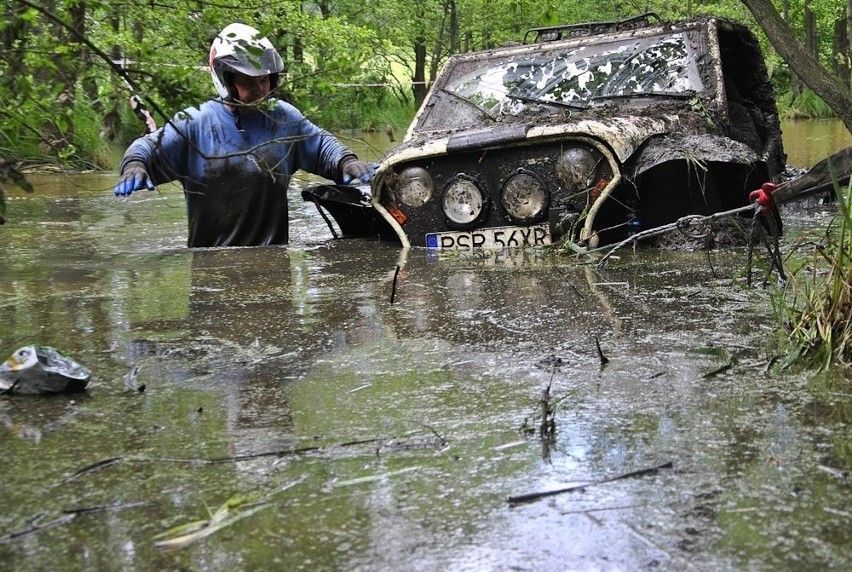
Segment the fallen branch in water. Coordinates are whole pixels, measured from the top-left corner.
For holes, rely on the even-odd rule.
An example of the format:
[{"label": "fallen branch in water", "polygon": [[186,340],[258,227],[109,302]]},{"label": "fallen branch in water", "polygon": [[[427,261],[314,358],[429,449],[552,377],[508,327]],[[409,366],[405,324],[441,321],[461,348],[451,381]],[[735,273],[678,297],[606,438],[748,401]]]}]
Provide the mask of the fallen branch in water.
[{"label": "fallen branch in water", "polygon": [[590,486],[602,484],[624,479],[655,474],[662,469],[669,469],[673,467],[672,462],[667,462],[656,466],[629,472],[605,479],[553,490],[528,493],[508,497],[507,501],[511,504],[518,504],[526,502],[531,502],[539,499],[564,493],[582,490]]},{"label": "fallen branch in water", "polygon": [[115,458],[106,459],[87,466],[75,472],[60,483],[61,486],[79,477],[92,472],[123,462],[126,457],[113,457]]},{"label": "fallen branch in water", "polygon": [[40,513],[29,519],[27,528],[0,536],[0,543],[5,543],[21,539],[48,529],[65,524],[80,516],[87,514],[99,513],[113,510],[117,510],[147,505],[149,503],[140,501],[132,503],[119,503],[112,505],[103,505],[73,509],[63,510],[60,516],[44,524],[39,524],[39,521],[44,517],[45,513]]},{"label": "fallen branch in water", "polygon": [[64,485],[83,476],[93,473],[102,469],[122,463],[166,463],[196,465],[207,465],[233,463],[266,457],[277,457],[292,456],[362,445],[379,444],[378,450],[406,450],[432,448],[440,448],[446,445],[447,441],[432,428],[427,425],[422,425],[436,435],[436,440],[428,441],[413,441],[409,438],[375,438],[356,440],[331,445],[327,447],[313,446],[291,449],[283,449],[225,457],[209,458],[185,458],[120,456],[99,461],[77,470],[58,484]]}]

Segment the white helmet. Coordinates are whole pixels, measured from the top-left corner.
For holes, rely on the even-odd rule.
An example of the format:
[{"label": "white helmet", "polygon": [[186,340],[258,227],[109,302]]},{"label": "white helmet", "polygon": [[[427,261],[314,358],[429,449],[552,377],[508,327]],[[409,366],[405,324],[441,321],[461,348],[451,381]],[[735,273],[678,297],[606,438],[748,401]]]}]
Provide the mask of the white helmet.
[{"label": "white helmet", "polygon": [[209,66],[214,85],[220,97],[226,100],[235,99],[236,93],[233,87],[232,74],[238,73],[253,77],[270,75],[270,84],[273,89],[277,86],[278,76],[284,69],[283,61],[271,42],[266,37],[262,37],[257,29],[241,23],[233,23],[224,28],[212,42],[209,58]]}]

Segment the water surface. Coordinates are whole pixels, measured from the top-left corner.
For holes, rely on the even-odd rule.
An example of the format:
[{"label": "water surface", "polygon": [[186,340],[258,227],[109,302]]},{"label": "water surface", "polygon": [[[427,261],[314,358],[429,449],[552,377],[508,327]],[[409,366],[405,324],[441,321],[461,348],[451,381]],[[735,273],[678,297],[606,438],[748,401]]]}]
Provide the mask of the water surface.
[{"label": "water surface", "polygon": [[842,122],[837,119],[811,120],[790,119],[782,121],[782,136],[788,164],[794,167],[803,168],[809,168],[826,157],[839,150],[852,145],[852,135]]},{"label": "water surface", "polygon": [[[550,251],[448,256],[371,242],[334,240],[313,206],[296,201],[302,180],[294,181],[290,246],[187,250],[182,195],[174,186],[120,200],[110,193],[115,174],[32,177],[36,194],[13,192],[0,238],[0,342],[4,355],[29,342],[58,347],[94,371],[88,391],[74,396],[0,398],[3,512],[0,516],[0,562],[14,570],[645,570],[716,570],[845,569],[852,564],[848,532],[852,520],[849,380],[780,371],[772,365],[780,355],[767,287],[745,285],[747,251],[620,254],[603,271]],[[160,533],[204,518],[231,498],[236,519],[218,532],[176,551],[157,548]],[[831,208],[814,207],[787,212],[784,249],[810,228],[825,228]],[[586,483],[586,488],[523,504],[507,503],[507,497]],[[542,394],[548,387],[556,434],[540,437]],[[608,482],[600,481],[668,463],[671,468]]]}]

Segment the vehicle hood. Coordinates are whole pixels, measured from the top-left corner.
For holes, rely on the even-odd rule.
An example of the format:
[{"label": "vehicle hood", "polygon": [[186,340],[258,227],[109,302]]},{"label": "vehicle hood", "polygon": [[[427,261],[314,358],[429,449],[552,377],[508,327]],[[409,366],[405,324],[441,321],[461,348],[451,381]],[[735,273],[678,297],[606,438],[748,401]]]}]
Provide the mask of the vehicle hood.
[{"label": "vehicle hood", "polygon": [[694,114],[673,113],[652,116],[624,115],[609,117],[579,118],[560,123],[543,125],[529,125],[516,123],[496,125],[474,130],[442,134],[418,135],[408,139],[391,151],[383,163],[390,164],[466,151],[483,150],[511,145],[523,145],[563,139],[567,136],[593,138],[602,142],[609,147],[623,165],[645,141],[657,135],[679,133],[686,135],[708,132],[707,118],[699,118]]}]

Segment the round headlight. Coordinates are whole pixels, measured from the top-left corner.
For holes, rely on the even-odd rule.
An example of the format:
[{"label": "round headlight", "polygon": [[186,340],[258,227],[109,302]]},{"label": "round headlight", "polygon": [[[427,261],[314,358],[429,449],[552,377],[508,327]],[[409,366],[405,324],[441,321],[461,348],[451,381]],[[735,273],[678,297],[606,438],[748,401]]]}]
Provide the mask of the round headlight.
[{"label": "round headlight", "polygon": [[570,193],[584,192],[594,185],[596,169],[599,161],[598,156],[589,149],[582,147],[574,147],[564,151],[558,160],[556,166],[556,172],[565,189]]},{"label": "round headlight", "polygon": [[539,220],[546,212],[549,205],[549,194],[543,182],[533,174],[523,171],[519,171],[508,178],[503,187],[501,198],[502,206],[509,217],[516,222],[529,223]]},{"label": "round headlight", "polygon": [[409,207],[417,208],[423,205],[431,199],[434,188],[432,179],[428,172],[422,167],[410,167],[401,172],[399,177],[398,198],[401,203]]},{"label": "round headlight", "polygon": [[477,185],[474,179],[462,174],[453,178],[444,189],[442,203],[443,210],[450,222],[460,226],[469,226],[475,223],[485,211],[486,197]]}]

